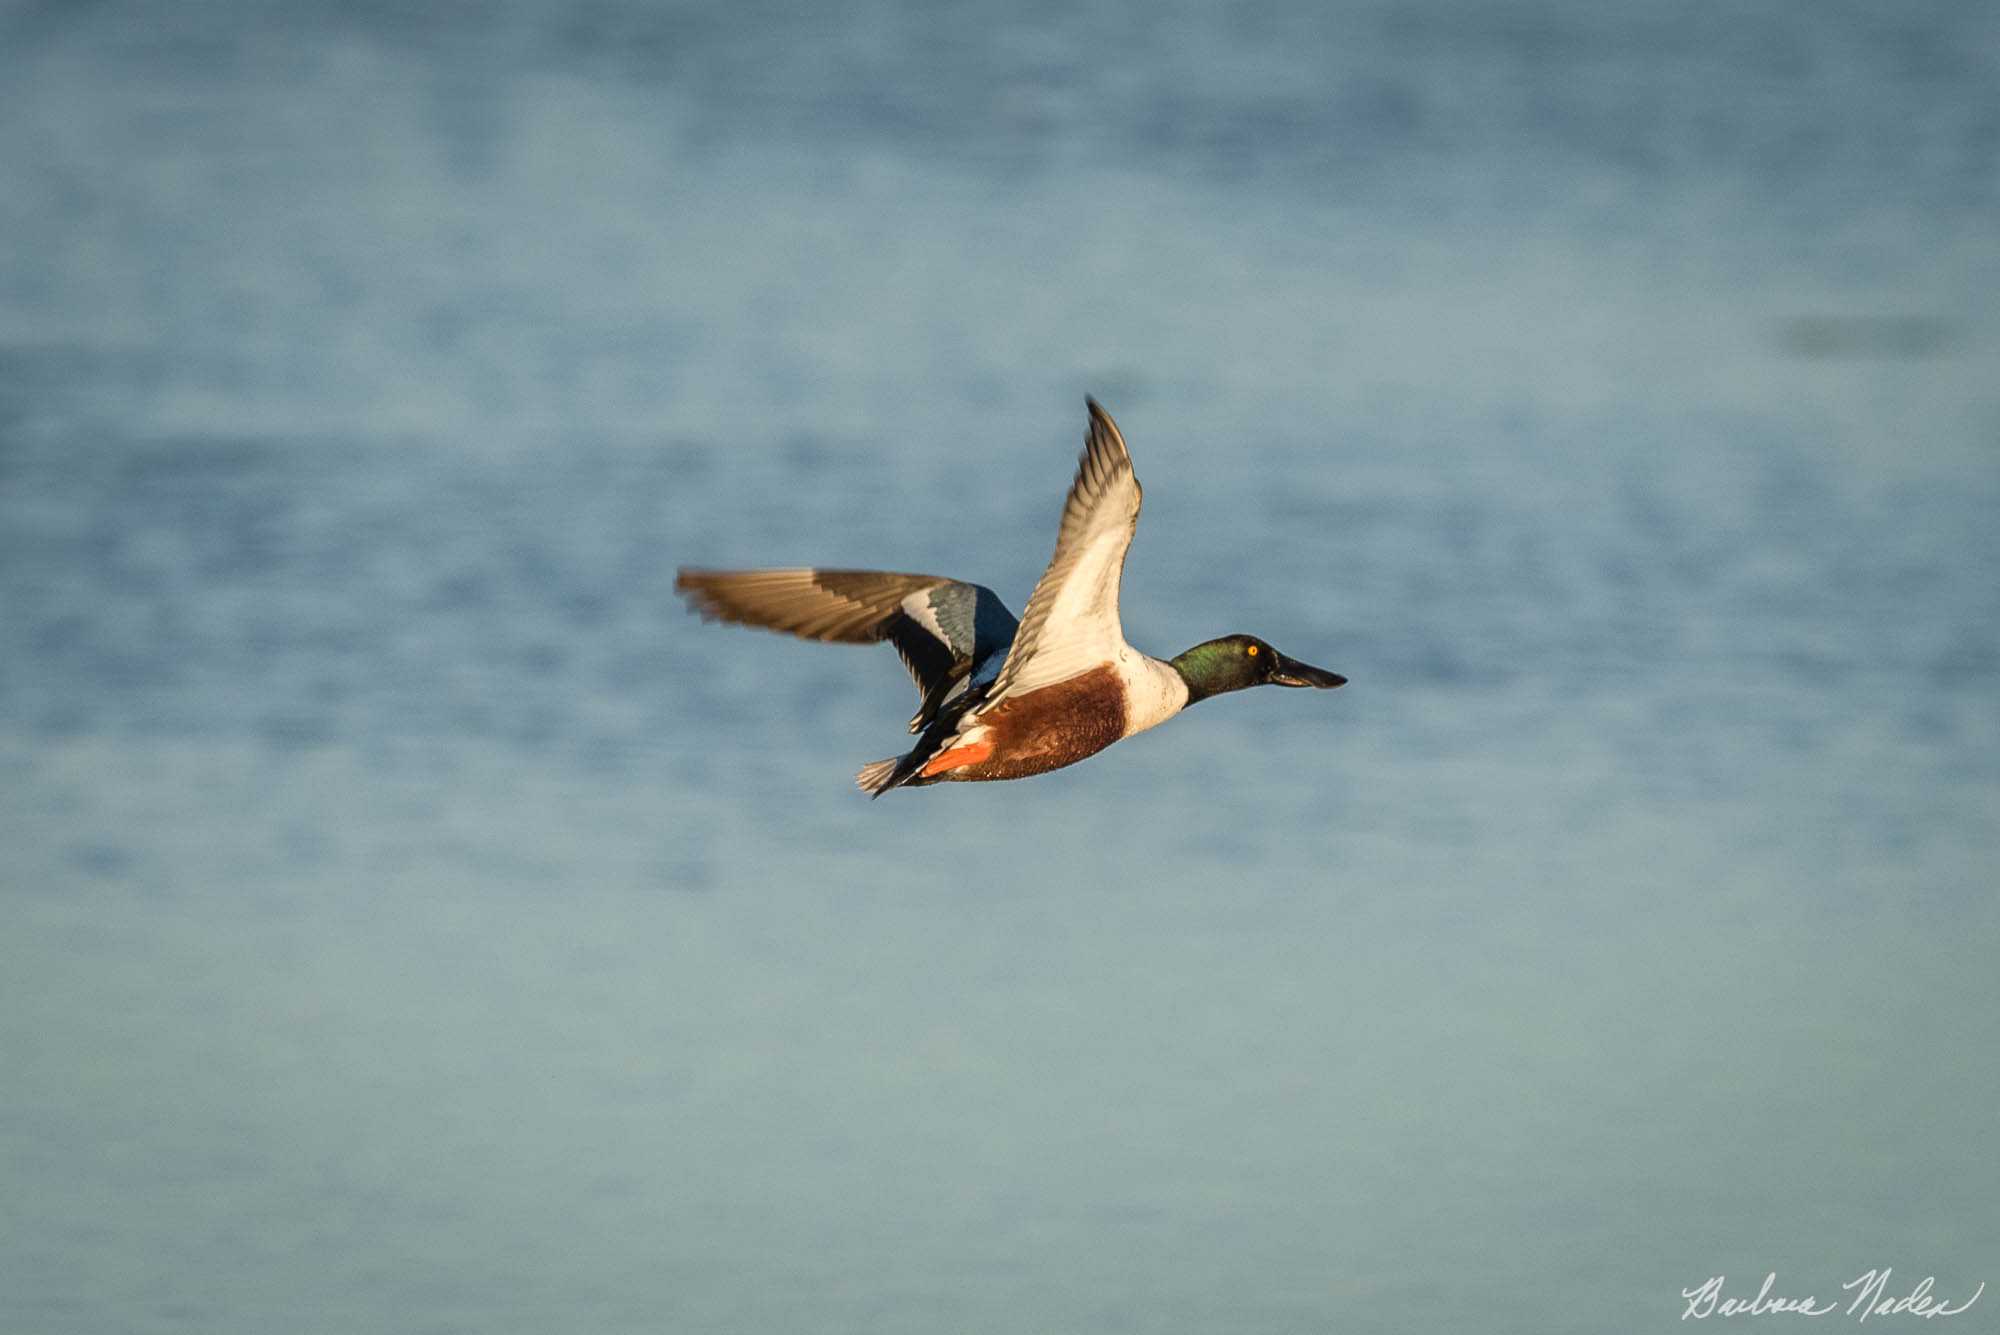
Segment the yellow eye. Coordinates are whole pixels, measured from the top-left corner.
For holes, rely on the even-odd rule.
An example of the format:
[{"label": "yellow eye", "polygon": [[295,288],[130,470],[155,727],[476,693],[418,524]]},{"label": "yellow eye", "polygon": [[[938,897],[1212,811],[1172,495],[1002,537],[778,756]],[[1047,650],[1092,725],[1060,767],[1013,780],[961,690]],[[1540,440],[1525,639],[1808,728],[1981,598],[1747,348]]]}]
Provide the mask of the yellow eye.
[{"label": "yellow eye", "polygon": [[1259,648],[1256,644],[1251,644],[1246,647],[1246,655],[1254,657],[1259,652]]}]

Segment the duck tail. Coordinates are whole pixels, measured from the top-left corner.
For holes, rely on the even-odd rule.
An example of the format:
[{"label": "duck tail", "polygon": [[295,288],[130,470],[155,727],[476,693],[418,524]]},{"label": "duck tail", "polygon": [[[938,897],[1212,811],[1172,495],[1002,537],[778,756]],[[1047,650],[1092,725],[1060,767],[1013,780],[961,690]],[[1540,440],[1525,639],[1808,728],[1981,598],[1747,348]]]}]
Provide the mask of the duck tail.
[{"label": "duck tail", "polygon": [[865,766],[856,775],[857,786],[872,798],[879,797],[883,792],[896,785],[898,767],[905,758],[900,756],[878,761]]}]

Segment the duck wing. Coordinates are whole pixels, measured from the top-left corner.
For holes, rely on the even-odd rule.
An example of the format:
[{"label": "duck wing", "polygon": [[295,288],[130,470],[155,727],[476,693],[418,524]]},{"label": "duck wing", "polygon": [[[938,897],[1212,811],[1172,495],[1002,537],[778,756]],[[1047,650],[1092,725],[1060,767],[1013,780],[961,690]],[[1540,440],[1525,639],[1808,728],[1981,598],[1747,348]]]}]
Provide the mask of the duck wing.
[{"label": "duck wing", "polygon": [[930,575],[858,570],[803,568],[752,570],[683,569],[677,573],[675,588],[704,619],[759,627],[822,642],[869,643],[887,640],[894,645],[923,697],[909,728],[914,733],[926,728],[955,687],[977,668],[999,660],[1013,641],[1018,622],[995,594],[983,586]]},{"label": "duck wing", "polygon": [[1113,420],[1094,399],[1087,399],[1089,426],[1077,473],[1065,504],[1054,554],[1031,596],[1010,649],[982,709],[1006,698],[1072,678],[1114,658],[1125,643],[1119,613],[1119,593],[1123,566],[1139,517],[1143,495],[1122,436]]}]

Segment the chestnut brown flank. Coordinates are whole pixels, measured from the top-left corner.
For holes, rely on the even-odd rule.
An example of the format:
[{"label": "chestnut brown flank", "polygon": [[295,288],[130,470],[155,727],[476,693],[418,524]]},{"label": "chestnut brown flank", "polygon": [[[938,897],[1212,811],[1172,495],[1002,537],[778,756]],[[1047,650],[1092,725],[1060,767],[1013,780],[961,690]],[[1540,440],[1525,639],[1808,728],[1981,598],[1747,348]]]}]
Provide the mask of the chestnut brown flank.
[{"label": "chestnut brown flank", "polygon": [[1123,735],[1126,718],[1125,692],[1114,668],[1108,664],[1071,679],[1003,702],[984,716],[995,749],[989,759],[954,769],[937,777],[946,781],[1011,780],[1071,765],[1109,746]]}]

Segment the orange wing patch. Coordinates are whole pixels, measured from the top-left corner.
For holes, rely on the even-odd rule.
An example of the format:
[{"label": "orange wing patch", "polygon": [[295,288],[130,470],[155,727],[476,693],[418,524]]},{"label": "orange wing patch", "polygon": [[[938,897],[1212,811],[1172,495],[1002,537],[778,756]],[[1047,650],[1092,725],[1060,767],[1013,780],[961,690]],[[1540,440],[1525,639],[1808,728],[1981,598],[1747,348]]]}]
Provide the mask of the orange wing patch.
[{"label": "orange wing patch", "polygon": [[994,743],[987,741],[959,747],[939,754],[924,765],[920,772],[921,777],[932,777],[965,766],[977,764],[990,758],[994,750]]}]

